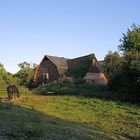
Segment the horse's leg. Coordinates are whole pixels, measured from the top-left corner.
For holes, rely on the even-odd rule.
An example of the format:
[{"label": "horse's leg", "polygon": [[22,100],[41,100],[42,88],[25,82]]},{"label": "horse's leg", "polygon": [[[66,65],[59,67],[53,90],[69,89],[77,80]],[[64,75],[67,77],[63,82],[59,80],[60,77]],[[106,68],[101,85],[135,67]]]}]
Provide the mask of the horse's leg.
[{"label": "horse's leg", "polygon": [[12,95],[12,101],[14,101],[14,93],[10,94]]},{"label": "horse's leg", "polygon": [[20,94],[18,90],[17,93],[17,98],[20,98]]},{"label": "horse's leg", "polygon": [[17,94],[13,93],[14,97],[14,100],[16,100],[16,95]]},{"label": "horse's leg", "polygon": [[13,92],[13,102],[15,100],[15,96]]},{"label": "horse's leg", "polygon": [[15,91],[16,95],[16,98],[20,98],[20,94],[18,89],[16,87]]},{"label": "horse's leg", "polygon": [[8,94],[8,99],[10,102],[11,97],[9,91]]},{"label": "horse's leg", "polygon": [[17,98],[17,93],[14,93],[15,97],[14,95],[15,101]]}]

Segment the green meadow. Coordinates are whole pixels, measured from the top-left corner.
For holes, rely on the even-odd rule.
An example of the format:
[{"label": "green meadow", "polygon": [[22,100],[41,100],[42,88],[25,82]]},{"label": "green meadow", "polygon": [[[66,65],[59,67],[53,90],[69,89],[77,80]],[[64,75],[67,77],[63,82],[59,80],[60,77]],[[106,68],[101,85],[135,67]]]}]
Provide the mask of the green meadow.
[{"label": "green meadow", "polygon": [[140,140],[140,106],[129,103],[124,103],[115,101],[111,101],[102,99],[71,96],[65,95],[52,96],[26,95],[22,96],[21,99],[11,102],[7,101],[4,95],[0,99],[0,140],[23,140],[27,139],[36,140],[120,140],[130,140],[128,139],[136,140]]}]

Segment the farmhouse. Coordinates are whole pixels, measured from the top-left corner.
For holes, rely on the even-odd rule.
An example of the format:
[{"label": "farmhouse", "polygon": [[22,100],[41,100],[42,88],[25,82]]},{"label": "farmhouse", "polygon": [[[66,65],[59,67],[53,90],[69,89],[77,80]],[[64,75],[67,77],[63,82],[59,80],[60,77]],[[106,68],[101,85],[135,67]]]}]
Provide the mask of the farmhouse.
[{"label": "farmhouse", "polygon": [[44,57],[40,63],[37,67],[35,73],[34,79],[37,83],[41,83],[44,81],[52,81],[59,80],[64,77],[68,77],[81,78],[85,79],[88,83],[92,84],[101,85],[107,85],[108,81],[107,77],[104,72],[100,64],[97,60],[94,54],[89,54],[91,55],[88,55],[80,57],[73,59],[68,59],[68,58],[45,55]]}]

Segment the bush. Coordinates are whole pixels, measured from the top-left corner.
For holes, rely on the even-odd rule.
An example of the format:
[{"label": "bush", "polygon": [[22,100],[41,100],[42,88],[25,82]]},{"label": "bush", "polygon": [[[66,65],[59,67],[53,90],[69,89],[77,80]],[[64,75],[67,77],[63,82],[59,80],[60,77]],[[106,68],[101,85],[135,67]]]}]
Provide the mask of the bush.
[{"label": "bush", "polygon": [[81,78],[75,78],[74,80],[74,84],[78,85],[81,84],[85,84],[86,83],[85,79]]},{"label": "bush", "polygon": [[28,88],[27,88],[23,86],[18,86],[19,91],[21,95],[31,94],[29,93],[31,93]]},{"label": "bush", "polygon": [[135,102],[135,96],[129,96],[129,94],[124,92],[123,91],[123,90],[118,92],[114,92],[108,91],[108,87],[102,86],[98,86],[90,85],[86,84],[88,83],[82,84],[73,85],[65,84],[59,83],[61,84],[52,83],[54,84],[47,84],[39,87],[33,90],[33,94],[46,95],[63,95],[78,96],[89,97],[93,97],[107,100],[111,100],[127,102]]},{"label": "bush", "polygon": [[72,84],[56,83],[52,83],[50,84],[51,83],[44,85],[40,86],[37,88],[33,90],[33,94],[46,95],[54,95],[52,94],[59,95],[71,95],[82,96],[93,97],[96,92],[101,92],[102,90],[102,92],[106,90],[106,88],[105,87],[101,87],[92,85],[88,85],[87,83],[81,84]]},{"label": "bush", "polygon": [[59,83],[68,84],[73,84],[74,82],[73,78],[69,77],[66,77],[62,78],[59,82]]}]

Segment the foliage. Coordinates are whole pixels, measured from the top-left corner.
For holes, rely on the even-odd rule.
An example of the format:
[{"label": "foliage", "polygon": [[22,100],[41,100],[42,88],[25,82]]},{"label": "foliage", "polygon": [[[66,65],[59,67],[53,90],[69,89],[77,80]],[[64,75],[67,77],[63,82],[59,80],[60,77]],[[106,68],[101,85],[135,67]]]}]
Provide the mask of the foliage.
[{"label": "foliage", "polygon": [[122,86],[121,83],[122,65],[122,59],[119,54],[118,52],[114,52],[114,53],[111,51],[109,51],[107,55],[106,55],[104,60],[104,64],[103,66],[105,71],[108,76],[109,80],[109,89],[114,90],[112,91],[116,91]]},{"label": "foliage", "polygon": [[140,76],[140,52],[132,51],[125,53],[124,59],[122,63],[123,64],[122,67],[122,87],[124,90],[125,91],[131,96],[135,96],[137,100],[138,99],[140,98],[140,92],[139,94],[140,88],[140,82],[138,81]]},{"label": "foliage", "polygon": [[121,40],[121,44],[122,43],[119,47],[120,50],[123,51],[124,56],[123,54],[122,71],[122,81],[123,89],[131,96],[135,96],[137,100],[138,99],[140,98],[140,92],[139,94],[140,88],[140,84],[139,80],[140,74],[140,26],[133,25],[130,30],[129,28],[128,31],[126,34],[124,34]]},{"label": "foliage", "polygon": [[73,68],[71,68],[66,71],[66,75],[74,78],[83,78],[87,72],[87,71],[89,67],[92,62],[93,56],[95,55],[92,54],[88,56],[87,56],[84,61],[81,62],[83,63],[77,64],[77,67],[75,63],[75,67]]},{"label": "foliage", "polygon": [[66,76],[62,77],[59,81],[56,82],[60,84],[60,83],[65,84],[73,84],[74,82],[73,78],[69,77],[64,77]]},{"label": "foliage", "polygon": [[74,84],[76,85],[85,84],[86,82],[86,80],[82,78],[74,78]]},{"label": "foliage", "polygon": [[36,88],[36,85],[33,79],[34,78],[34,74],[36,66],[36,64],[32,63],[34,64],[31,64],[27,62],[24,62],[17,65],[20,67],[20,70],[14,75],[20,79],[20,85],[22,85],[29,88],[30,89],[34,88],[35,86]]},{"label": "foliage", "polygon": [[[109,88],[114,91],[112,92],[105,86],[100,86],[88,85],[87,83],[79,84],[75,84],[57,83],[51,83],[39,86],[36,88],[32,90],[33,94],[38,95],[69,95],[74,96],[89,97],[102,99],[116,101],[128,102],[135,103],[137,102],[135,95],[136,94],[129,96],[128,97],[128,93],[120,90],[122,90],[121,88],[123,87],[124,88],[120,83],[118,79],[120,79],[120,75],[114,75],[117,77],[114,77],[110,83]],[[115,88],[119,86],[122,87],[119,89],[120,91],[118,91],[118,88]],[[117,90],[118,92],[113,92]]]},{"label": "foliage", "polygon": [[123,34],[122,39],[120,39],[121,45],[120,43],[119,48],[124,54],[131,51],[139,52],[140,50],[140,26],[135,26],[137,25],[133,24],[130,29],[129,28],[126,34]]},{"label": "foliage", "polygon": [[30,92],[29,91],[29,90],[23,86],[19,86],[20,80],[12,74],[6,71],[3,65],[0,63],[0,96],[7,96],[7,90],[6,90],[8,85],[13,85],[13,84],[17,86],[19,91],[21,95],[25,95]]},{"label": "foliage", "polygon": [[4,88],[8,85],[13,84],[18,85],[19,83],[19,79],[14,77],[11,73],[7,72],[2,64],[0,62],[0,87],[3,88]]},{"label": "foliage", "polygon": [[135,25],[134,25],[130,28],[132,29],[128,29],[127,33],[122,35],[124,36],[122,38],[120,41],[121,41],[121,46],[120,44],[119,48],[123,53],[122,57],[118,57],[120,56],[116,53],[117,52],[108,54],[105,58],[105,67],[107,72],[109,76],[109,87],[111,90],[123,93],[127,93],[127,97],[128,96],[133,99],[134,99],[139,102],[140,100],[140,92],[139,94],[140,88],[140,46],[140,27]]},{"label": "foliage", "polygon": [[121,60],[120,56],[118,52],[114,52],[114,53],[111,51],[109,51],[107,55],[106,55],[104,59],[104,63],[103,66],[105,71],[109,77],[112,77],[114,74],[119,72],[121,68]]}]

